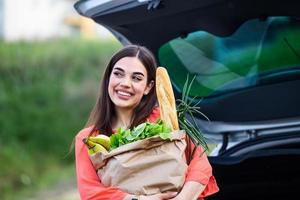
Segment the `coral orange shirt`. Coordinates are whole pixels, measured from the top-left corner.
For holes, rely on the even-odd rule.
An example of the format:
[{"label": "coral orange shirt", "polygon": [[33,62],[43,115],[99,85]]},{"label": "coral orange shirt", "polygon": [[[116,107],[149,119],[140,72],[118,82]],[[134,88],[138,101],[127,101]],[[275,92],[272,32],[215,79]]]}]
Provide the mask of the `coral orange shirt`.
[{"label": "coral orange shirt", "polygon": [[[93,166],[88,154],[87,149],[82,141],[82,139],[88,135],[92,127],[89,127],[82,130],[76,135],[75,148],[76,168],[77,180],[77,184],[80,195],[82,200],[123,200],[127,194],[119,189],[115,187],[104,187],[98,177],[97,173]],[[215,179],[212,173],[212,169],[207,158],[206,153],[199,157],[202,151],[202,148],[197,148],[196,152],[188,167],[188,169],[185,182],[190,181],[195,181],[207,186],[206,187],[199,197],[204,197],[212,194],[218,192],[219,188],[218,187]],[[159,108],[155,108],[152,113],[147,119],[151,122],[155,122],[160,115]]]}]

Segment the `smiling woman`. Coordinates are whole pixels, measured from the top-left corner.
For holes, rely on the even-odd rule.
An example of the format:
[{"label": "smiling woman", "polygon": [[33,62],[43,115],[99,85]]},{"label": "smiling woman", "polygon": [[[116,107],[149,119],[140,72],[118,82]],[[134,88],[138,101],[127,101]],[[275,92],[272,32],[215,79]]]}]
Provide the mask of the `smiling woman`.
[{"label": "smiling woman", "polygon": [[[82,140],[88,136],[94,136],[99,135],[114,136],[118,135],[121,130],[129,129],[137,131],[142,127],[146,128],[146,123],[158,122],[160,117],[160,111],[157,104],[157,99],[154,86],[156,79],[157,66],[156,61],[153,55],[147,48],[136,45],[128,45],[116,53],[111,59],[105,71],[101,86],[100,95],[92,112],[85,128],[77,134],[76,139],[75,149],[77,181],[79,192],[82,199],[97,200],[105,199],[118,200],[154,200],[171,199],[178,200],[185,199],[189,200],[210,195],[218,191],[218,187],[212,173],[212,169],[208,161],[206,154],[202,155],[203,149],[199,147],[195,152],[193,157],[190,162],[186,162],[185,156],[191,148],[186,147],[185,137],[182,138],[183,142],[182,155],[173,149],[169,150],[164,149],[160,152],[147,144],[149,151],[145,152],[142,156],[147,163],[142,164],[142,159],[137,159],[136,155],[129,161],[135,164],[130,166],[129,162],[123,163],[118,161],[123,158],[116,159],[118,164],[124,166],[124,172],[114,177],[130,182],[130,177],[139,177],[140,173],[137,171],[154,165],[162,174],[156,173],[157,177],[152,176],[153,171],[149,170],[150,178],[141,177],[146,180],[153,180],[157,181],[157,185],[153,184],[157,189],[142,193],[136,191],[137,186],[133,186],[134,190],[123,188],[121,184],[116,184],[111,178],[106,178],[114,175],[111,173],[104,173],[104,171],[110,168],[113,158],[97,169],[93,163],[93,157],[96,153],[90,155]],[[183,165],[180,169],[172,162],[173,168],[169,171],[177,181],[179,179],[178,172],[182,172],[180,186],[174,190],[174,188],[164,187],[164,182],[171,182],[168,178],[164,178],[164,170],[168,169],[164,164],[166,163],[163,158],[164,153],[169,155],[173,154],[179,156],[175,163],[179,160]],[[145,159],[146,154],[148,155],[151,151],[156,152],[157,156],[150,159]],[[139,185],[146,188],[149,185],[138,180]],[[115,166],[110,172],[116,172],[117,170]],[[136,154],[140,149],[130,151]],[[162,124],[156,123],[154,126]],[[140,134],[135,133],[136,137]],[[137,166],[138,170],[134,167]]]}]

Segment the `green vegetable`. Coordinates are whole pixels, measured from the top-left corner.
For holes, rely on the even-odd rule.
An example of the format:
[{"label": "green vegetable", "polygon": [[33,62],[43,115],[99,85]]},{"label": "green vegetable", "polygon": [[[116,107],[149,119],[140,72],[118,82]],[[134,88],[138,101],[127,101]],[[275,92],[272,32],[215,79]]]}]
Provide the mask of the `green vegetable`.
[{"label": "green vegetable", "polygon": [[[208,146],[206,142],[206,140],[195,121],[194,115],[196,114],[200,114],[206,118],[209,122],[209,119],[199,110],[200,108],[198,105],[201,101],[196,102],[198,103],[192,104],[193,102],[197,97],[192,98],[194,99],[188,100],[189,93],[191,89],[191,87],[196,76],[195,75],[189,84],[189,78],[187,75],[187,79],[183,88],[182,97],[182,99],[175,100],[178,102],[177,108],[178,120],[180,129],[184,130],[195,145],[192,155],[195,151],[196,147],[201,145],[203,148],[203,153],[208,150]],[[186,117],[189,116],[189,118]]]},{"label": "green vegetable", "polygon": [[155,123],[146,122],[139,125],[132,130],[128,129],[126,130],[122,128],[117,129],[116,133],[110,136],[111,148],[112,149],[118,148],[118,147],[129,143],[147,138],[158,135],[159,136],[164,140],[171,139],[171,129],[165,125],[161,119],[157,119]]}]

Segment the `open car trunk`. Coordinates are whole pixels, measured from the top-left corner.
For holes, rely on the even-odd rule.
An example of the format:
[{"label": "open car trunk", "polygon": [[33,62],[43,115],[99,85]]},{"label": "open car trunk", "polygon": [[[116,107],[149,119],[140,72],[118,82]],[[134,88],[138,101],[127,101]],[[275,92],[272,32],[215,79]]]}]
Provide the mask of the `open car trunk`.
[{"label": "open car trunk", "polygon": [[[176,98],[180,98],[186,75],[196,76],[196,83],[191,95],[191,99],[197,95],[202,100],[200,104],[201,111],[209,118],[209,123],[199,114],[197,121],[200,128],[209,140],[217,144],[216,148],[209,157],[218,183],[220,188],[220,192],[206,199],[286,199],[291,195],[298,196],[297,187],[300,183],[300,114],[300,2],[291,0],[282,1],[276,0],[203,0],[199,1],[169,0],[153,0],[147,1],[128,0],[112,1],[88,0],[76,2],[75,8],[81,14],[90,18],[109,29],[123,45],[133,43],[144,45],[153,51],[160,64],[168,69],[173,85]],[[233,64],[228,63],[230,57]]]}]

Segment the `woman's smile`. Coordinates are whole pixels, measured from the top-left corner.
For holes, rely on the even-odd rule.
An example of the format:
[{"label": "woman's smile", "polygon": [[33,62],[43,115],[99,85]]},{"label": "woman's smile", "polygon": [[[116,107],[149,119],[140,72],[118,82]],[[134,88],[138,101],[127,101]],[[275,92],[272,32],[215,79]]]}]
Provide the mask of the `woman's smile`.
[{"label": "woman's smile", "polygon": [[116,91],[118,98],[123,99],[121,100],[126,100],[130,99],[131,96],[133,96],[133,94],[125,91],[120,90],[116,90]]},{"label": "woman's smile", "polygon": [[125,57],[116,62],[113,68],[110,77],[108,88],[109,95],[111,100],[114,104],[116,109],[120,108],[133,109],[139,104],[144,95],[148,94],[148,93],[152,87],[148,83],[147,77],[148,77],[147,71],[145,67],[138,58],[134,57]]}]

